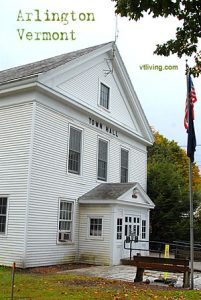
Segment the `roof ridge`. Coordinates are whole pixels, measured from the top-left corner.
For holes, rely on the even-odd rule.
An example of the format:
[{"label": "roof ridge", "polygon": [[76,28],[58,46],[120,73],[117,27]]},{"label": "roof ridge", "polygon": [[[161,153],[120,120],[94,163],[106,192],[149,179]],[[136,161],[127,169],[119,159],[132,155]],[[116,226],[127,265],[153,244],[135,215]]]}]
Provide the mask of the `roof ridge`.
[{"label": "roof ridge", "polygon": [[44,73],[50,70],[60,66],[68,62],[80,57],[84,55],[92,52],[109,44],[113,42],[108,42],[106,43],[105,43],[89,47],[82,49],[77,50],[66,53],[61,54],[41,60],[14,67],[0,71],[0,83],[4,83],[8,81],[15,80],[26,77],[35,76],[39,74]]}]

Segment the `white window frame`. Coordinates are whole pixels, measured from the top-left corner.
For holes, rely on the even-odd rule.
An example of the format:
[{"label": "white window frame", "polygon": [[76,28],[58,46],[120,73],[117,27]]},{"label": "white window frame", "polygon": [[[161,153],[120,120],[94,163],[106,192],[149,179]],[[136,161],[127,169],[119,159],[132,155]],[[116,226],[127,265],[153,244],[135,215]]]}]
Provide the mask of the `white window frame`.
[{"label": "white window frame", "polygon": [[[59,198],[58,205],[58,216],[57,233],[57,243],[60,244],[72,244],[74,241],[74,233],[75,215],[75,201],[73,200],[68,199],[64,198]],[[71,229],[69,230],[60,230],[60,221],[65,221],[65,220],[60,218],[60,206],[61,202],[65,202],[70,204],[72,205],[71,214],[71,219],[70,221],[66,219],[66,222],[71,222]],[[60,240],[60,234],[66,235],[65,234],[65,233],[68,234],[70,233],[71,237],[70,239],[62,240]]]},{"label": "white window frame", "polygon": [[129,182],[129,158],[130,154],[129,149],[124,148],[126,147],[121,147],[120,150],[120,181],[122,184],[121,175],[122,167],[122,163],[121,156],[122,150],[128,153],[128,169],[127,172],[128,170],[127,177],[127,182]]},{"label": "white window frame", "polygon": [[8,218],[8,213],[9,199],[8,195],[0,195],[0,198],[5,198],[7,199],[6,208],[6,214],[1,214],[1,216],[6,217],[5,227],[5,231],[4,232],[0,232],[0,236],[3,237],[7,235]]},{"label": "white window frame", "polygon": [[[98,240],[103,240],[103,233],[104,219],[102,215],[98,216],[99,215],[91,215],[89,216],[88,217],[88,224],[87,228],[88,226],[87,233],[87,238],[90,239],[95,240],[93,239]],[[90,235],[91,227],[91,221],[92,219],[96,219],[100,220],[98,219],[102,220],[102,222],[101,227],[102,225],[101,231],[101,235]]]},{"label": "white window frame", "polygon": [[[73,176],[75,175],[76,176],[82,176],[82,170],[83,154],[83,129],[73,124],[69,124],[69,133],[68,144],[68,148],[67,165],[67,173]],[[69,163],[70,147],[70,138],[71,128],[75,128],[74,129],[81,132],[81,139],[80,148],[81,146],[80,153],[80,160],[79,173],[75,172],[74,172],[71,170],[69,170]]]},{"label": "white window frame", "polygon": [[[147,220],[146,219],[142,219],[141,230],[141,236],[143,240],[146,240],[147,234]],[[144,221],[145,223],[143,226]]]},{"label": "white window frame", "polygon": [[[121,239],[122,241],[123,235],[123,219],[124,218],[120,217],[116,219],[116,231],[117,229],[116,236],[116,240],[120,241]],[[121,224],[119,224],[119,222],[117,221],[121,220]]]},{"label": "white window frame", "polygon": [[[111,87],[106,83],[102,80],[100,80],[99,83],[99,92],[98,105],[103,109],[106,111],[110,112],[111,100]],[[108,103],[108,107],[105,107],[105,106],[101,104],[101,89],[102,85],[108,88],[109,90],[109,96]]]},{"label": "white window frame", "polygon": [[141,230],[141,217],[139,215],[127,214],[124,217],[124,236],[130,236],[131,233],[139,238],[140,238]]},{"label": "white window frame", "polygon": [[[108,181],[108,177],[109,161],[109,141],[99,136],[98,138],[97,145],[97,180],[102,182],[106,182]],[[100,140],[106,143],[107,143],[107,162],[106,177],[105,179],[100,177],[99,176],[99,171],[98,173],[99,169],[99,142]]]}]

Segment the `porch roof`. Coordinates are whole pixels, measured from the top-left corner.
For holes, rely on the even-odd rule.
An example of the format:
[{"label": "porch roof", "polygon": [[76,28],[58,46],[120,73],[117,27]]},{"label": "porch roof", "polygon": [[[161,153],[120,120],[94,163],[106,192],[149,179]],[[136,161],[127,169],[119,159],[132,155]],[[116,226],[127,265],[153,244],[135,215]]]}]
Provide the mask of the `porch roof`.
[{"label": "porch roof", "polygon": [[131,182],[129,183],[103,183],[99,185],[85,194],[80,197],[79,200],[113,200],[117,199],[124,194],[129,190],[135,186],[136,186],[136,182]]},{"label": "porch roof", "polygon": [[128,183],[103,183],[86,193],[79,198],[79,204],[93,204],[95,205],[100,204],[123,205],[132,206],[149,209],[153,209],[155,205],[154,204],[138,182],[130,182]]}]

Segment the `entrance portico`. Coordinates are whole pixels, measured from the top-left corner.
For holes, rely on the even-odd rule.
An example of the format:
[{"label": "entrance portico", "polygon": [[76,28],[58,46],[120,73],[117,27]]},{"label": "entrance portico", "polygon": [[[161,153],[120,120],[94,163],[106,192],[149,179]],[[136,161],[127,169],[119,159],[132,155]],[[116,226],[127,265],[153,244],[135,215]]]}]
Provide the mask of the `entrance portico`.
[{"label": "entrance portico", "polygon": [[[149,210],[154,208],[154,204],[138,183],[135,182],[131,183],[103,183],[79,198],[80,210],[80,224],[79,235],[80,239],[79,244],[82,245],[79,251],[80,260],[85,262],[98,264],[119,265],[121,258],[125,258],[130,256],[130,250],[124,248],[130,248],[125,242],[126,238],[132,234],[138,238],[139,242],[135,243],[136,248],[133,252],[133,255],[140,252],[142,254],[149,249]],[[90,243],[93,239],[93,245]]]}]

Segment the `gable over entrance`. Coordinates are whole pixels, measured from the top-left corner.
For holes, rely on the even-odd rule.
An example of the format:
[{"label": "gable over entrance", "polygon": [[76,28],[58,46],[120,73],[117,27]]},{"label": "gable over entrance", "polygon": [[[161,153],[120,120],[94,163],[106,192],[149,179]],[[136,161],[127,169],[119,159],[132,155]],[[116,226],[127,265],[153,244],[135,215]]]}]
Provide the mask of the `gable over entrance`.
[{"label": "gable over entrance", "polygon": [[113,204],[126,205],[146,208],[153,209],[155,205],[154,204],[142,188],[139,183],[135,182],[131,183],[104,183],[99,185],[79,198],[79,204]]}]

